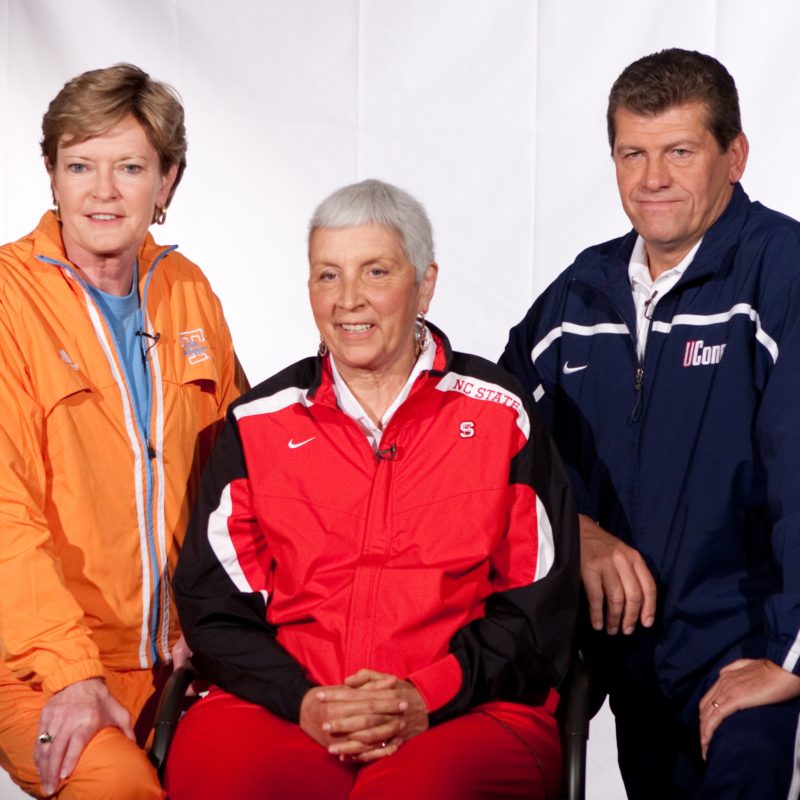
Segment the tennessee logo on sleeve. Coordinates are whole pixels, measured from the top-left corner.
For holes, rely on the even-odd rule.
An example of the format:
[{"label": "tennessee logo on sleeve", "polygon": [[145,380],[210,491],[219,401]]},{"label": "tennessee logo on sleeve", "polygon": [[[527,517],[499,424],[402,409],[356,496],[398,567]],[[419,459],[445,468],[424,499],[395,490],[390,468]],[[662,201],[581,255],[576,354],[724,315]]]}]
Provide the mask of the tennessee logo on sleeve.
[{"label": "tennessee logo on sleeve", "polygon": [[178,343],[182,350],[184,355],[188,360],[189,364],[194,365],[210,359],[211,357],[205,335],[202,328],[198,328],[190,331],[179,332],[178,337]]}]

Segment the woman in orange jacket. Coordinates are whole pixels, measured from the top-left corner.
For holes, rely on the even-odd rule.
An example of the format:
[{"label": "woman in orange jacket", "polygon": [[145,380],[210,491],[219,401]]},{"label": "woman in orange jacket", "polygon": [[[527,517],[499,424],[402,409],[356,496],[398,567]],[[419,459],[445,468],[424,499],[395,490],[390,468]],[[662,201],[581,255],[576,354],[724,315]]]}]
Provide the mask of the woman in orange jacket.
[{"label": "woman in orange jacket", "polygon": [[223,411],[244,385],[221,307],[202,272],[173,248],[156,245],[147,229],[161,222],[187,162],[183,109],[173,90],[132,65],[122,64],[82,74],[65,85],[44,115],[42,149],[55,204],[31,234],[0,249],[0,683],[0,763],[23,789],[36,796],[139,798],[161,797],[159,783],[142,750],[157,693],[171,667],[172,650],[183,651],[167,579],[175,562],[197,479]]}]

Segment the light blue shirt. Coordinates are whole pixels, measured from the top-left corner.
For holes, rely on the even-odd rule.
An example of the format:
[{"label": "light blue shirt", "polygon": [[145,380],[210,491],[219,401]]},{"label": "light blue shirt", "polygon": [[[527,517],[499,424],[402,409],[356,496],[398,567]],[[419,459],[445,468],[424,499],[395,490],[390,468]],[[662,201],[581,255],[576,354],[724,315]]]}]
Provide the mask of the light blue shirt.
[{"label": "light blue shirt", "polygon": [[138,268],[135,266],[131,291],[125,296],[111,295],[91,285],[89,288],[102,311],[112,331],[123,366],[133,402],[135,415],[141,429],[146,435],[149,429],[150,403],[149,379],[143,354],[149,341],[136,335],[142,328],[142,315],[139,307],[138,286]]}]

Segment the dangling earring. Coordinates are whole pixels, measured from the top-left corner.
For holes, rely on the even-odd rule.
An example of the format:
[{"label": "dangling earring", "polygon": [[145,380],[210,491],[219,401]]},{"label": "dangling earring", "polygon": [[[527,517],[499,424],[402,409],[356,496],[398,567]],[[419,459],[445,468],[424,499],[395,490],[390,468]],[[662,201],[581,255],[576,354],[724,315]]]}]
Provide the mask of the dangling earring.
[{"label": "dangling earring", "polygon": [[57,219],[60,223],[61,219],[60,208],[58,204],[54,202],[53,209],[53,211]]},{"label": "dangling earring", "polygon": [[425,316],[424,312],[420,312],[415,321],[414,344],[414,351],[415,359],[419,358],[422,352],[426,351],[430,343],[430,337],[428,329],[425,323]]},{"label": "dangling earring", "polygon": [[156,206],[155,208],[152,222],[156,224],[161,225],[165,223],[166,217],[166,209]]},{"label": "dangling earring", "polygon": [[323,359],[328,353],[328,347],[322,335],[320,335],[320,343],[318,349],[318,356]]}]

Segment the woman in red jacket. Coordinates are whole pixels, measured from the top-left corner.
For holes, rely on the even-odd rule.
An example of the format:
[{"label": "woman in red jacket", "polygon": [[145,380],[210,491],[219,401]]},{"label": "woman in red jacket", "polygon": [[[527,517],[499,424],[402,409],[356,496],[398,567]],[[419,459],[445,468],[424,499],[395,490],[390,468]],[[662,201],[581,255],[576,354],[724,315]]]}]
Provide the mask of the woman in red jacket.
[{"label": "woman in red jacket", "polygon": [[512,377],[484,359],[452,351],[444,334],[424,320],[437,282],[431,228],[423,207],[403,191],[375,180],[340,189],[320,205],[311,221],[309,296],[322,341],[319,354],[279,372],[234,404],[207,470],[174,583],[181,617],[197,666],[216,686],[181,722],[168,764],[167,786],[173,800],[226,797],[301,798],[469,798],[556,797],[561,776],[554,689],[566,668],[577,600],[576,518],[567,479],[542,423]]}]

